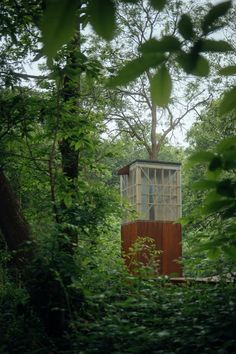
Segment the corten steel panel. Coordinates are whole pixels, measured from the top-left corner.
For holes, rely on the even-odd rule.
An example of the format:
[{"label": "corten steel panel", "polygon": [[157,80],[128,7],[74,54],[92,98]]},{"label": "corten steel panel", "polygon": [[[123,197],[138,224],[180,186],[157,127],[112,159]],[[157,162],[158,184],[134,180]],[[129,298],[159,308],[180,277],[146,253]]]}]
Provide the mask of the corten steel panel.
[{"label": "corten steel panel", "polygon": [[181,259],[182,255],[181,238],[181,225],[179,224],[163,223],[162,248],[163,252],[162,267],[162,274],[169,275],[175,273],[179,276],[182,276],[182,269],[181,264],[177,261]]},{"label": "corten steel panel", "polygon": [[[163,223],[158,222],[154,221],[137,221],[137,237],[139,236],[150,237],[154,239],[156,246],[158,250],[162,251],[163,247],[162,245],[163,241],[162,239],[163,229]],[[159,270],[158,270],[160,274],[162,274],[163,254],[161,251],[160,257]]]},{"label": "corten steel panel", "polygon": [[146,221],[139,220],[137,221],[131,222],[123,224],[121,228],[122,250],[127,266],[129,266],[129,262],[125,255],[129,254],[129,249],[132,245],[137,239],[137,238],[142,236],[144,237],[148,236],[154,239],[157,249],[161,251],[159,273],[163,275],[171,275],[172,273],[176,273],[180,276],[182,276],[182,267],[178,262],[181,258],[182,254],[181,239],[181,224],[174,224],[170,222]]},{"label": "corten steel panel", "polygon": [[129,267],[129,261],[126,256],[130,251],[130,248],[137,238],[137,223],[132,223],[134,222],[130,223],[124,224],[121,226],[121,244],[122,254],[124,257],[127,267]]}]

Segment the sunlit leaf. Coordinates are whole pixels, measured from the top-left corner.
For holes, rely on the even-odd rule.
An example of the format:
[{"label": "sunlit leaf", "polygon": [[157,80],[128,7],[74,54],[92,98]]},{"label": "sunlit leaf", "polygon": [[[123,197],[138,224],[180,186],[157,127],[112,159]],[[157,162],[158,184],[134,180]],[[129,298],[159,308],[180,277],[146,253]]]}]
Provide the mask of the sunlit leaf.
[{"label": "sunlit leaf", "polygon": [[162,66],[157,72],[154,76],[151,81],[151,93],[153,101],[159,106],[163,107],[167,105],[169,101],[171,93],[172,87],[172,83],[170,75],[166,67]]},{"label": "sunlit leaf", "polygon": [[208,258],[209,258],[213,260],[217,260],[220,256],[221,253],[219,248],[212,247],[213,245],[210,246],[213,248],[209,249],[208,250],[207,254]]},{"label": "sunlit leaf", "polygon": [[236,87],[233,87],[232,89],[226,92],[225,93],[220,105],[220,114],[222,115],[229,112],[235,108],[236,108]]},{"label": "sunlit leaf", "polygon": [[131,81],[135,80],[138,77],[144,73],[148,68],[157,66],[157,65],[161,63],[165,60],[165,56],[161,54],[152,54],[148,55],[148,54],[138,58],[137,58],[127,63],[124,67],[120,69],[117,75],[118,76],[113,77],[109,80],[108,85],[109,87],[113,87],[123,85],[125,85]]},{"label": "sunlit leaf", "polygon": [[63,200],[66,207],[69,208],[72,206],[72,198],[71,194],[67,193],[64,197],[64,198]]},{"label": "sunlit leaf", "polygon": [[193,38],[194,37],[194,33],[193,26],[190,16],[186,15],[188,14],[183,14],[181,17],[180,21],[178,23],[178,28],[179,32],[182,36],[184,39],[189,40]]},{"label": "sunlit leaf", "polygon": [[161,52],[171,52],[179,50],[181,47],[180,41],[175,37],[173,36],[165,36],[160,40],[159,41],[153,38],[147,41],[139,47],[140,52],[144,53]]},{"label": "sunlit leaf", "polygon": [[234,66],[229,66],[221,69],[219,70],[219,74],[222,75],[228,76],[232,75],[236,75],[236,65],[232,65]]},{"label": "sunlit leaf", "polygon": [[225,41],[221,40],[215,41],[217,40],[204,39],[202,40],[201,41],[201,52],[224,52],[233,51],[234,49],[230,44]]},{"label": "sunlit leaf", "polygon": [[171,333],[168,331],[167,330],[163,330],[163,331],[156,332],[156,335],[161,338],[171,336]]},{"label": "sunlit leaf", "polygon": [[191,221],[191,217],[190,216],[188,217],[183,217],[178,219],[178,222],[182,225],[184,226],[189,224]]},{"label": "sunlit leaf", "polygon": [[115,14],[116,10],[115,5],[113,0],[90,0],[89,2],[88,11],[89,17],[89,21],[93,28],[95,32],[103,38],[107,40],[111,40],[114,37],[116,25],[115,20]]},{"label": "sunlit leaf", "polygon": [[203,19],[201,26],[204,34],[206,34],[215,28],[213,26],[218,19],[223,16],[227,13],[231,6],[231,1],[225,1],[227,2],[222,2],[212,7]]},{"label": "sunlit leaf", "polygon": [[46,9],[43,15],[41,27],[42,32],[43,46],[43,53],[49,58],[53,58],[61,46],[69,42],[73,36],[76,28],[76,24],[77,16],[76,12],[78,4],[77,0],[46,0]]},{"label": "sunlit leaf", "polygon": [[167,2],[167,0],[149,0],[151,5],[152,5],[153,8],[159,11],[161,11],[165,6]]}]

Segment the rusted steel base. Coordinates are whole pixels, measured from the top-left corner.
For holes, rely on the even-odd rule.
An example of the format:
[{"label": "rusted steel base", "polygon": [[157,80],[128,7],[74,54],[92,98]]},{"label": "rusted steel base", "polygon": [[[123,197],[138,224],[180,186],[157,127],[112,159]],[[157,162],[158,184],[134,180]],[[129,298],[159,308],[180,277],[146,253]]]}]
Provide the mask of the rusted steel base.
[{"label": "rusted steel base", "polygon": [[149,237],[154,239],[157,249],[161,251],[160,260],[159,270],[159,274],[164,275],[171,275],[175,274],[175,276],[182,277],[182,267],[179,262],[181,259],[182,254],[181,237],[181,225],[170,222],[148,221],[139,220],[135,221],[126,223],[121,226],[121,231],[122,253],[125,259],[126,264],[129,268],[129,259],[127,256],[129,253],[130,248],[137,239],[139,237]]}]

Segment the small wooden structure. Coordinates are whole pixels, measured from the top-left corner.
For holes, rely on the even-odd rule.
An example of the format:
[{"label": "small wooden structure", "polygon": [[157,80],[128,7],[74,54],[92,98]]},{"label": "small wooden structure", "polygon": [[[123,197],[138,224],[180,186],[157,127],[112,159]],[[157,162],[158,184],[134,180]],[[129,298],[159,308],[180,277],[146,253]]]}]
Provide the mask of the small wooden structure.
[{"label": "small wooden structure", "polygon": [[148,236],[155,240],[156,247],[161,251],[159,273],[165,275],[170,275],[174,273],[180,277],[182,274],[182,269],[179,261],[182,255],[181,240],[181,224],[174,223],[181,215],[181,201],[180,172],[181,164],[157,161],[141,160],[136,160],[119,170],[121,193],[122,198],[129,202],[137,212],[138,218],[134,221],[129,221],[129,214],[126,219],[121,228],[122,250],[128,266],[129,261],[127,255],[132,244],[136,241],[138,237],[144,237]]}]

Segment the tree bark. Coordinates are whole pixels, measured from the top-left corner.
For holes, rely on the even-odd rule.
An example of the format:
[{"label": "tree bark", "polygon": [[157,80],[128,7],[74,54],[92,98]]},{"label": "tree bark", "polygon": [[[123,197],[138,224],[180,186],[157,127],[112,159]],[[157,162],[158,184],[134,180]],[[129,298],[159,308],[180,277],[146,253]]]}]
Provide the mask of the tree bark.
[{"label": "tree bark", "polygon": [[32,257],[32,251],[27,251],[24,247],[26,243],[32,240],[30,233],[30,228],[21,211],[19,204],[15,195],[11,188],[10,184],[4,173],[0,167],[0,228],[3,236],[7,245],[8,251],[17,251],[13,259],[13,263],[21,263]]},{"label": "tree bark", "polygon": [[[61,163],[63,175],[70,181],[69,187],[72,196],[77,194],[77,180],[79,172],[79,151],[75,149],[73,143],[77,141],[76,130],[79,129],[77,120],[75,119],[78,112],[80,93],[80,74],[79,72],[74,80],[65,75],[64,79],[63,88],[61,96],[64,103],[71,105],[70,111],[67,113],[71,114],[71,121],[67,121],[63,123],[66,131],[67,125],[71,130],[75,131],[75,135],[64,138],[59,142],[59,147],[61,155]],[[79,65],[78,55],[77,55],[80,50],[80,24],[78,24],[78,29],[74,38],[70,45],[70,50],[67,57],[67,69],[71,69],[73,70],[78,69]],[[68,242],[62,241],[62,250],[72,254],[74,253],[75,246],[77,243],[77,232],[70,228],[64,226],[63,231],[68,237]],[[73,210],[74,205],[68,207],[62,199],[60,203],[61,209],[61,214],[60,223],[74,224]]]}]

